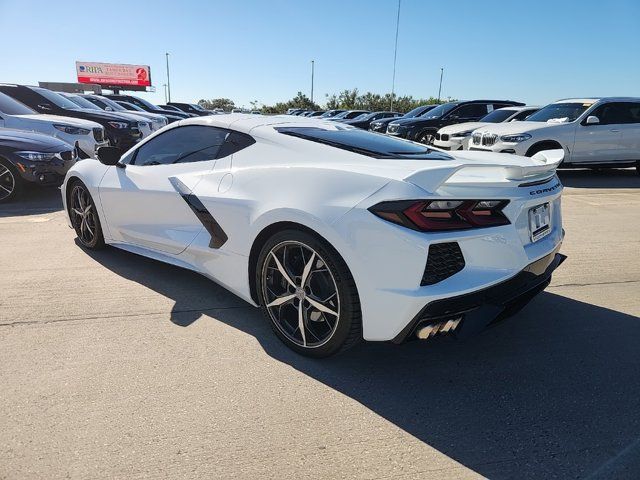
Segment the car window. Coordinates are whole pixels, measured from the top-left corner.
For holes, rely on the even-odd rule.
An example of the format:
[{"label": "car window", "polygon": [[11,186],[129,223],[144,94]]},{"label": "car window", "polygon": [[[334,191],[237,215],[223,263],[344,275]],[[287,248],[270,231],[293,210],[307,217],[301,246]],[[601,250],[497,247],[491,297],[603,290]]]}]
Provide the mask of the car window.
[{"label": "car window", "polygon": [[283,134],[318,143],[379,159],[429,159],[434,151],[426,146],[404,140],[359,129],[346,127],[339,124],[333,127],[324,128],[318,127],[275,127],[276,131]]},{"label": "car window", "polygon": [[534,113],[537,111],[535,110],[523,110],[516,115],[510,120],[513,121],[522,121],[526,119]]},{"label": "car window", "polygon": [[515,113],[513,110],[493,110],[492,112],[484,116],[479,120],[482,122],[495,123],[499,123],[503,122]]},{"label": "car window", "polygon": [[461,119],[471,119],[480,118],[488,114],[488,108],[487,104],[473,103],[469,104],[462,105],[451,112],[451,116],[456,116]]},{"label": "car window", "polygon": [[58,107],[71,110],[77,110],[81,107],[59,94],[49,90],[43,88],[37,87],[32,87],[32,90],[36,92]]},{"label": "car window", "polygon": [[215,127],[191,125],[172,129],[158,136],[141,146],[136,153],[130,164],[143,166],[162,165],[206,161],[224,157],[256,142],[252,137],[241,133]]},{"label": "car window", "polygon": [[9,115],[24,115],[35,114],[36,112],[25,105],[12,98],[4,93],[0,93],[0,112]]},{"label": "car window", "polygon": [[640,103],[626,102],[612,102],[601,105],[590,114],[599,118],[601,125],[628,124],[629,123],[640,123]]}]

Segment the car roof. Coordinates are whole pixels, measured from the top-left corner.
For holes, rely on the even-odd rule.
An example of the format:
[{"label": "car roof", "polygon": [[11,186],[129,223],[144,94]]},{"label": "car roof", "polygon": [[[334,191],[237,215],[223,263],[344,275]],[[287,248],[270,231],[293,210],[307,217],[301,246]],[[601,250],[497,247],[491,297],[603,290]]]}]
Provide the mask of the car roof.
[{"label": "car roof", "polygon": [[552,103],[585,103],[590,102],[594,103],[600,101],[604,102],[621,101],[627,101],[636,102],[640,101],[640,97],[587,97],[583,98],[568,98],[559,100]]}]

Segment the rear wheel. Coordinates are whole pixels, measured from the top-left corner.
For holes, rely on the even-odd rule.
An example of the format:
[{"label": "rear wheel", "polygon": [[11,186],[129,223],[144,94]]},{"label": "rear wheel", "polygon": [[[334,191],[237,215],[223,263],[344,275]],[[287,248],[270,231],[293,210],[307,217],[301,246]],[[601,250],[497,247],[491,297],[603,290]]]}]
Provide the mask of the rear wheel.
[{"label": "rear wheel", "polygon": [[97,212],[95,204],[85,184],[78,180],[71,187],[67,201],[68,203],[69,214],[78,239],[85,248],[92,249],[101,249],[105,244],[100,222]]},{"label": "rear wheel", "polygon": [[299,353],[316,358],[329,356],[352,346],[361,339],[361,317],[359,301],[355,283],[344,261],[330,245],[311,234],[296,230],[286,230],[273,235],[264,245],[258,258],[256,283],[262,309],[277,336],[290,348]]},{"label": "rear wheel", "polygon": [[12,201],[19,196],[22,190],[22,180],[14,166],[9,162],[1,158],[0,159],[0,203]]}]

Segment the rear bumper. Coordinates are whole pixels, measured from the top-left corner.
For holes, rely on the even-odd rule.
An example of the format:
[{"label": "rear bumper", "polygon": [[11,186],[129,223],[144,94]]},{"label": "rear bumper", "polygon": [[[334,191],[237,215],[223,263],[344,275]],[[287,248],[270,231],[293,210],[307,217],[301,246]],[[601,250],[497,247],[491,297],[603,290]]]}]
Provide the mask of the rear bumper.
[{"label": "rear bumper", "polygon": [[549,285],[553,271],[567,258],[558,252],[560,244],[554,251],[542,258],[530,264],[512,278],[487,288],[459,296],[436,300],[426,305],[414,318],[392,341],[398,344],[414,337],[417,330],[430,325],[445,324],[450,320],[460,319],[454,332],[457,338],[464,338],[480,332],[489,325],[505,319],[515,314],[521,309],[532,299]]}]

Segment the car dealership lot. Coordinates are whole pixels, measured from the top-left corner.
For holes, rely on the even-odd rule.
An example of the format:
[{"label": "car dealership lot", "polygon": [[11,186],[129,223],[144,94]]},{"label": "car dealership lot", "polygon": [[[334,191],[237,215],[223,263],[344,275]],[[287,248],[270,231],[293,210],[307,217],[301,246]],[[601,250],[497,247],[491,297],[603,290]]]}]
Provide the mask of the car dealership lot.
[{"label": "car dealership lot", "polygon": [[569,477],[630,478],[640,469],[640,445],[636,439],[640,426],[640,357],[636,340],[640,337],[640,179],[633,170],[596,171],[561,172],[564,185],[563,214],[567,236],[562,251],[570,257],[556,272],[551,286],[516,317],[466,342],[411,343],[406,345],[364,344],[339,356],[321,361],[307,359],[290,352],[276,339],[260,312],[199,275],[111,248],[90,254],[74,244],[75,233],[67,227],[56,190],[35,191],[20,203],[0,205],[1,270],[0,293],[0,478],[189,478],[477,478],[565,478]]}]

